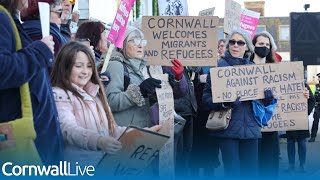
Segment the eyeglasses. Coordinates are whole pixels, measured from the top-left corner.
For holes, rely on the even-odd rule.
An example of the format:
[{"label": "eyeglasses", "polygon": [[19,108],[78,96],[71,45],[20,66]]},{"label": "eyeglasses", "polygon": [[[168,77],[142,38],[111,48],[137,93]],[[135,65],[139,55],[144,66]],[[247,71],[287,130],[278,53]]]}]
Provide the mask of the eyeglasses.
[{"label": "eyeglasses", "polygon": [[141,44],[141,46],[146,46],[147,44],[147,40],[139,38],[135,38],[128,41],[128,42],[132,41],[134,44],[135,45],[137,46]]},{"label": "eyeglasses", "polygon": [[64,10],[60,9],[56,11],[49,11],[57,14],[58,14],[60,18],[62,15],[63,11]]},{"label": "eyeglasses", "polygon": [[74,40],[81,42],[91,42],[89,38],[77,38]]},{"label": "eyeglasses", "polygon": [[108,30],[104,28],[101,33],[101,34],[104,33],[102,34],[107,35],[109,31]]},{"label": "eyeglasses", "polygon": [[229,44],[232,45],[238,44],[236,45],[241,46],[243,46],[247,43],[241,40],[238,41],[234,40],[229,40]]},{"label": "eyeglasses", "polygon": [[90,47],[90,39],[86,38],[76,38],[75,41],[77,41],[82,44],[87,46]]}]

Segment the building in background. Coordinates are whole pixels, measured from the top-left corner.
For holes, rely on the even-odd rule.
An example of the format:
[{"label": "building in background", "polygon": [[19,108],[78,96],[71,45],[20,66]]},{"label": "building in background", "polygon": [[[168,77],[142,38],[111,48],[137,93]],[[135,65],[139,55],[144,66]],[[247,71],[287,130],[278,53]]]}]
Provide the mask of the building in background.
[{"label": "building in background", "polygon": [[[263,31],[268,31],[273,36],[278,48],[277,51],[282,57],[284,62],[289,62],[291,58],[290,57],[290,16],[284,17],[264,17],[265,11],[265,1],[261,0],[259,1],[252,1],[244,2],[245,8],[254,11],[259,12],[261,15],[259,20],[259,24],[257,28],[256,33]],[[312,84],[319,82],[316,74],[320,72],[320,65],[315,65],[313,66],[307,66],[306,69],[307,83]],[[219,26],[218,35],[219,39],[225,38],[225,34],[223,32],[223,25],[224,19],[220,17],[219,22]]]},{"label": "building in background", "polygon": [[[290,20],[289,16],[279,17],[265,17],[265,8],[270,6],[263,0],[252,0],[248,1],[244,0],[243,4],[246,9],[252,10],[260,13],[261,15],[258,26],[256,32],[260,32],[265,30],[271,33],[275,40],[278,47],[277,51],[282,57],[284,61],[290,61]],[[77,0],[78,4],[78,8],[81,13],[80,19],[87,19],[91,17],[98,19],[106,23],[112,23],[117,9],[118,0]],[[137,1],[131,13],[129,21],[133,21],[137,18],[144,16],[152,16],[153,14],[154,4],[157,3],[157,0],[135,0]],[[320,72],[320,66],[308,66],[307,71],[308,82],[316,82],[317,80],[316,74]],[[218,34],[219,38],[224,38],[223,27],[223,18],[219,18],[219,27]],[[191,7],[193,6],[189,6],[189,12]]]}]

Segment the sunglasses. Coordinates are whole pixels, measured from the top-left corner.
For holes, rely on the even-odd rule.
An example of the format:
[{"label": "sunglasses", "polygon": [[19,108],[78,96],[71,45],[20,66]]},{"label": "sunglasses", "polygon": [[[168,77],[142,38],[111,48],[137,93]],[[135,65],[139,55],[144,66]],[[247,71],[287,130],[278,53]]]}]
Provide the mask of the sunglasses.
[{"label": "sunglasses", "polygon": [[232,45],[238,44],[236,45],[241,46],[243,46],[247,43],[241,40],[238,41],[234,40],[229,40],[229,44]]},{"label": "sunglasses", "polygon": [[128,42],[132,41],[134,44],[135,45],[137,46],[141,44],[141,46],[146,46],[147,44],[147,40],[139,38],[135,38],[128,41]]},{"label": "sunglasses", "polygon": [[76,0],[62,0],[62,2],[69,1],[71,3],[69,4],[73,4],[71,5],[75,4]]}]

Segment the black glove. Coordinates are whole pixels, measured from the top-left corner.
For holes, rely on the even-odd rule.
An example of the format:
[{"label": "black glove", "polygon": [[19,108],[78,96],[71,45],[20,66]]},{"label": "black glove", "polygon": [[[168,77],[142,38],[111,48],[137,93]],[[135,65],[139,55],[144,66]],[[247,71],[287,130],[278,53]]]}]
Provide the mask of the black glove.
[{"label": "black glove", "polygon": [[223,105],[224,106],[228,108],[234,108],[232,107],[237,106],[241,104],[240,97],[241,99],[240,95],[238,98],[237,96],[237,100],[236,98],[235,102],[224,102]]},{"label": "black glove", "polygon": [[270,106],[268,105],[272,104],[273,100],[274,100],[274,96],[271,90],[268,89],[264,91],[265,98],[262,100],[265,106]]},{"label": "black glove", "polygon": [[160,80],[153,78],[149,78],[145,80],[139,85],[141,93],[142,93],[143,97],[147,97],[149,93],[150,94],[154,94],[155,92],[155,88],[161,88],[161,80]]}]

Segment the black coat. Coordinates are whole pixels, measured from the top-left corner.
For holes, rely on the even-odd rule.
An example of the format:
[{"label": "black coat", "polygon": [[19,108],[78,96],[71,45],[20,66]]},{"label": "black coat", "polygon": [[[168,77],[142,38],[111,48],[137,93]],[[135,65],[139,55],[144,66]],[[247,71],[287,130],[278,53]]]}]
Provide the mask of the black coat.
[{"label": "black coat", "polygon": [[177,99],[175,99],[174,104],[175,109],[176,113],[184,117],[187,116],[196,116],[197,110],[197,103],[195,91],[193,81],[188,77],[192,76],[188,74],[192,74],[193,71],[189,68],[190,69],[185,68],[184,71],[184,75],[186,78],[186,80],[188,88],[187,94],[181,98]]},{"label": "black coat", "polygon": [[[285,134],[280,137],[289,138],[306,138],[310,137],[310,133],[309,130],[298,130],[294,131],[287,131],[286,134]],[[306,84],[304,85],[308,88],[310,97],[309,96],[308,103],[308,114],[309,116],[315,106],[315,102],[316,102],[314,95],[313,95],[311,90],[309,86]]]}]

